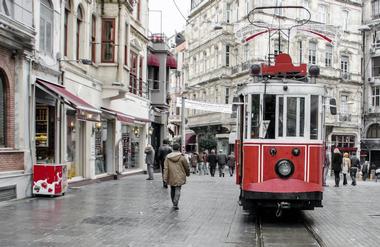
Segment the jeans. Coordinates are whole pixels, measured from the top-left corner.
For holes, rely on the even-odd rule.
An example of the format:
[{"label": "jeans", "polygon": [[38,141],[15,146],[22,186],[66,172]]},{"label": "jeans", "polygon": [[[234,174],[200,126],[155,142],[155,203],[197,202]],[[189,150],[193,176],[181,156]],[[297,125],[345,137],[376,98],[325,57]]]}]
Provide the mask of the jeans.
[{"label": "jeans", "polygon": [[343,185],[347,185],[347,174],[343,174]]},{"label": "jeans", "polygon": [[147,166],[148,178],[153,179],[154,178],[153,175],[153,164],[147,164]]},{"label": "jeans", "polygon": [[352,168],[350,172],[350,176],[352,180],[352,184],[351,182],[352,185],[356,185],[356,179],[357,169],[353,168]]},{"label": "jeans", "polygon": [[223,177],[222,176],[224,177],[224,171],[225,165],[218,165],[219,175],[219,177]]},{"label": "jeans", "polygon": [[334,171],[335,181],[335,186],[337,186],[338,188],[340,181],[340,171]]},{"label": "jeans", "polygon": [[229,166],[229,172],[230,176],[233,176],[235,168],[234,166]]},{"label": "jeans", "polygon": [[211,176],[214,177],[216,168],[216,164],[210,164],[209,167]]},{"label": "jeans", "polygon": [[199,171],[199,175],[202,175],[202,171],[204,176],[205,175],[207,175],[208,174],[207,165],[205,162],[200,162],[198,166]]},{"label": "jeans", "polygon": [[181,186],[171,186],[171,198],[173,205],[174,206],[178,206],[180,195],[181,190]]}]

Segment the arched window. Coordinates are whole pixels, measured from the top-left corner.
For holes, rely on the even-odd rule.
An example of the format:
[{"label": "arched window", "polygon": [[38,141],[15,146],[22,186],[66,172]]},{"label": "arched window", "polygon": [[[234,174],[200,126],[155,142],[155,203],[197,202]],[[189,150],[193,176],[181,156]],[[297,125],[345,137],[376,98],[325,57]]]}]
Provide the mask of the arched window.
[{"label": "arched window", "polygon": [[69,16],[72,8],[71,1],[72,0],[66,0],[65,3],[65,7],[64,24],[64,55],[67,56],[68,40],[68,36],[69,20]]},{"label": "arched window", "polygon": [[7,110],[6,101],[7,103],[6,95],[7,97],[6,90],[6,82],[4,73],[0,70],[0,147],[2,147],[6,146],[6,108]]},{"label": "arched window", "polygon": [[380,138],[380,124],[372,124],[368,129],[367,134],[367,138]]},{"label": "arched window", "polygon": [[54,10],[53,12],[53,6],[49,0],[41,0],[40,7],[40,38],[40,42],[39,47],[41,52],[43,52],[48,55],[52,55],[53,51],[53,19]]},{"label": "arched window", "polygon": [[83,19],[83,11],[81,7],[82,6],[78,6],[77,13],[77,22],[76,39],[76,59],[80,59],[80,54],[81,46],[80,48],[81,38],[81,31]]}]

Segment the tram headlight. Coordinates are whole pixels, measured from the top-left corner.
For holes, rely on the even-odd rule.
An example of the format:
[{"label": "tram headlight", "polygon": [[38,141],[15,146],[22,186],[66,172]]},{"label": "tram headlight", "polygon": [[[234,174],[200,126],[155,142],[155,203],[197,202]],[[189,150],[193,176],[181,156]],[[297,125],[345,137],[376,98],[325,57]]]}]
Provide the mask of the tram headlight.
[{"label": "tram headlight", "polygon": [[291,176],[293,174],[294,170],[294,164],[289,160],[284,159],[279,161],[278,161],[275,167],[275,170],[278,176],[282,178],[286,178]]}]

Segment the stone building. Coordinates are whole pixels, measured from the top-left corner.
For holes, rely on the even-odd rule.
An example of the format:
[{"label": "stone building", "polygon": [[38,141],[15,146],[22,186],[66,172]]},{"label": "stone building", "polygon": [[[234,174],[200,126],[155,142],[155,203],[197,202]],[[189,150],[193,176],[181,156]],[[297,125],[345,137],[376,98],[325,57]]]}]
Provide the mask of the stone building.
[{"label": "stone building", "polygon": [[0,8],[0,201],[26,197],[31,195],[32,154],[32,146],[29,138],[30,132],[34,126],[30,124],[29,119],[30,108],[28,100],[32,94],[29,85],[32,75],[32,59],[35,42],[35,30],[33,20],[33,6],[31,1],[14,0],[16,1],[1,1]]},{"label": "stone building", "polygon": [[[229,0],[192,0],[191,5],[191,11],[186,31],[186,38],[188,42],[188,51],[186,62],[188,69],[188,98],[216,103],[231,103],[237,85],[251,79],[248,73],[251,64],[264,63],[273,58],[280,51],[287,52],[289,43],[289,52],[293,59],[294,64],[305,63],[309,65],[316,64],[321,68],[321,75],[316,82],[326,85],[327,96],[336,98],[338,109],[338,116],[327,115],[326,121],[327,127],[326,140],[329,147],[337,146],[343,151],[352,151],[360,149],[361,103],[362,92],[361,69],[361,34],[359,30],[362,10],[360,1],[328,1],[306,0],[260,1],[245,0],[241,1]],[[329,42],[317,35],[300,29],[293,29],[290,38],[290,45],[286,35],[281,35],[279,40],[277,35],[270,37],[270,48],[268,44],[268,35],[261,35],[247,42],[242,42],[241,30],[250,26],[247,17],[249,12],[254,8],[260,6],[277,6],[295,5],[303,6],[311,12],[311,19],[304,29],[315,31],[324,36],[330,37],[333,42]],[[218,140],[218,148],[227,151],[231,150],[229,139],[235,130],[235,119],[231,115],[188,110],[189,125],[199,136],[212,132]],[[269,11],[260,11],[254,16],[270,25],[281,20],[285,27],[298,24],[309,17],[305,10],[276,9]]]},{"label": "stone building", "polygon": [[363,25],[361,29],[363,36],[363,66],[363,81],[364,85],[363,96],[363,115],[362,138],[362,143],[363,157],[378,168],[380,165],[380,102],[380,26],[380,1],[376,0],[365,0],[363,3]]}]

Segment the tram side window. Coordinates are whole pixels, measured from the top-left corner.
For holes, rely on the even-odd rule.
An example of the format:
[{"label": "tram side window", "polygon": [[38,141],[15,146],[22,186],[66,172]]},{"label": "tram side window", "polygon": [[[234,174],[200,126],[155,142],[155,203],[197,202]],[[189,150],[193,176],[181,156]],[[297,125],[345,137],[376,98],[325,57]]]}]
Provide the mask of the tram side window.
[{"label": "tram side window", "polygon": [[275,137],[275,115],[276,99],[276,95],[265,95],[264,110],[264,122],[263,120],[264,126],[264,132],[265,139],[274,139]]},{"label": "tram side window", "polygon": [[292,137],[296,136],[297,117],[297,98],[295,97],[288,97],[287,100],[287,131],[286,135]]},{"label": "tram side window", "polygon": [[260,121],[260,95],[256,94],[254,95],[252,95],[252,101],[251,124],[251,138],[257,138],[259,137]]},{"label": "tram side window", "polygon": [[247,128],[248,124],[249,113],[248,106],[248,97],[246,94],[244,101],[245,102],[244,107],[245,114],[244,119],[245,123],[244,124],[244,138],[247,139],[248,131],[248,126]]},{"label": "tram side window", "polygon": [[313,95],[311,96],[310,107],[310,139],[318,139],[318,121],[319,103],[319,96]]}]

